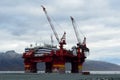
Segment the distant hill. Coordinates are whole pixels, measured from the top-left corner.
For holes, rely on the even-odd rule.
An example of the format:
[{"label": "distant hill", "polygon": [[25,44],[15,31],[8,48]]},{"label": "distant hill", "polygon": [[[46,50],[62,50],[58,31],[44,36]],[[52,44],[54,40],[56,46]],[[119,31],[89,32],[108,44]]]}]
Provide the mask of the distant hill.
[{"label": "distant hill", "polygon": [[23,67],[23,62],[22,55],[17,53],[13,50],[10,51],[8,51],[4,53],[2,52],[0,52],[0,71],[5,71],[3,70],[8,71],[21,70],[25,69]]},{"label": "distant hill", "polygon": [[89,60],[85,62],[83,66],[85,66],[83,68],[84,70],[97,71],[120,71],[120,65],[115,64],[101,61],[100,61]]},{"label": "distant hill", "polygon": [[[0,71],[23,71],[24,69],[24,65],[22,57],[22,54],[19,54],[17,53],[13,50],[9,51],[8,51],[4,53],[5,52],[0,52]],[[98,61],[91,60],[87,60],[84,64],[83,66],[83,70],[94,71],[118,71],[119,70],[120,72],[120,66],[118,65],[106,62]],[[44,70],[45,68],[45,67],[44,63],[38,63],[37,68],[38,66],[38,70]],[[70,65],[71,67],[70,63],[66,63],[66,67],[68,71],[69,70],[71,69]]]}]

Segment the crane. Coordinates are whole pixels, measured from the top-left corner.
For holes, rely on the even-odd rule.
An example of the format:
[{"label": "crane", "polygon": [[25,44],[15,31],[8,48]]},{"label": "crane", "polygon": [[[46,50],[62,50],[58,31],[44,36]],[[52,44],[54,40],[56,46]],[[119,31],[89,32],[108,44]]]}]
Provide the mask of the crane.
[{"label": "crane", "polygon": [[52,25],[51,19],[48,15],[48,14],[45,7],[42,5],[40,6],[42,7],[48,21],[55,36],[57,40],[60,45],[60,48],[64,47],[62,46],[66,44],[65,37],[66,33],[65,31],[61,39],[62,40],[60,40],[56,31],[53,24]]},{"label": "crane", "polygon": [[72,16],[70,17],[71,19],[74,30],[77,40],[78,41],[77,46],[83,50],[81,51],[89,52],[89,50],[86,46],[86,37],[84,37],[84,39],[82,43],[81,42],[78,31],[76,27],[77,26],[73,17]]},{"label": "crane", "polygon": [[79,44],[81,44],[81,41],[79,37],[79,34],[76,27],[75,21],[73,17],[71,17],[72,23],[74,30],[78,43]]}]

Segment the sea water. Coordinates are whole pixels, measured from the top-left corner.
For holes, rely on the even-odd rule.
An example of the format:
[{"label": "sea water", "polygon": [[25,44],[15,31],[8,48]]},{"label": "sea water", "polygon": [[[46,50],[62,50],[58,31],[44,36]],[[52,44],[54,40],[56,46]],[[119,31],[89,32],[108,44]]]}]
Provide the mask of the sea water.
[{"label": "sea water", "polygon": [[24,71],[0,71],[0,80],[120,80],[120,71],[90,71],[91,74],[89,75],[83,75],[79,73],[63,73],[65,74],[61,73],[44,73],[44,71],[40,71],[37,73],[24,73]]},{"label": "sea water", "polygon": [[[120,71],[90,71],[89,70],[90,74],[120,74]],[[24,71],[0,71],[0,73],[24,73]],[[45,73],[45,71],[39,71],[35,74],[44,73]],[[70,73],[70,71],[66,71],[66,73]],[[88,72],[87,70],[86,72]]]}]

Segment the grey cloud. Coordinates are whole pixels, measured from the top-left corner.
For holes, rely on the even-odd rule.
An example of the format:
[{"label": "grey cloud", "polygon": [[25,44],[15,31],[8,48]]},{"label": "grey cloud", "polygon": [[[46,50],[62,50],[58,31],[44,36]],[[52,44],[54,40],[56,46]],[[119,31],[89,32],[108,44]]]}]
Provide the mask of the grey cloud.
[{"label": "grey cloud", "polygon": [[[115,39],[120,39],[119,34],[120,22],[119,24],[120,17],[119,4],[118,6],[119,1],[113,0],[74,0],[72,6],[72,2],[70,2],[63,0],[34,0],[36,1],[30,0],[1,0],[0,5],[0,30],[2,34],[0,36],[2,36],[3,42],[5,39],[5,41],[9,40],[10,41],[15,40],[16,44],[21,46],[25,47],[25,45],[20,45],[20,43],[24,43],[28,42],[30,43],[34,41],[43,41],[50,42],[49,40],[50,38],[48,37],[52,34],[51,33],[53,34],[49,24],[46,18],[44,13],[41,8],[41,5],[43,5],[47,8],[48,12],[48,14],[54,18],[57,23],[56,25],[53,19],[52,23],[53,22],[58,33],[60,37],[61,37],[65,29],[67,32],[68,47],[70,43],[70,45],[75,45],[76,43],[76,41],[70,18],[68,17],[71,16],[75,17],[76,22],[80,25],[79,28],[88,36],[87,39],[88,44],[93,43],[93,44],[111,40],[115,41]],[[116,48],[120,46],[114,45],[114,47],[110,47],[106,48],[105,47],[101,48],[92,47],[97,45],[90,45],[92,50],[93,54],[91,52],[91,56],[93,56],[99,54],[105,54],[106,52],[112,54],[115,50],[115,52],[119,52],[119,50],[120,49]],[[112,32],[113,33],[108,34],[111,30],[115,30],[119,32],[116,33]],[[60,28],[57,24],[59,24],[62,26]],[[99,33],[99,32],[103,32],[104,33]],[[16,48],[20,48],[19,46]],[[85,28],[83,27],[88,26]],[[56,41],[55,44],[57,44]],[[115,55],[118,56],[118,55],[119,54]]]}]

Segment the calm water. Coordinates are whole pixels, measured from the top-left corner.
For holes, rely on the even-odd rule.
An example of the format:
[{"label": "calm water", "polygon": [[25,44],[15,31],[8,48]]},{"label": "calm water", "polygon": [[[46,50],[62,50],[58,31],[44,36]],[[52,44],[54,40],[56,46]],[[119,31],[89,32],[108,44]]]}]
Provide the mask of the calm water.
[{"label": "calm water", "polygon": [[[88,71],[92,74],[120,74],[120,71]],[[0,73],[24,73],[24,71],[0,71]],[[46,72],[43,71],[37,71],[39,72],[35,74],[44,73]],[[70,73],[70,71],[66,71],[66,73]]]},{"label": "calm water", "polygon": [[64,74],[56,73],[44,73],[43,71],[38,73],[24,73],[24,71],[11,71],[13,72],[9,71],[0,71],[0,80],[120,80],[120,71],[91,71],[91,73],[92,74],[88,75],[75,74],[69,73]]}]

